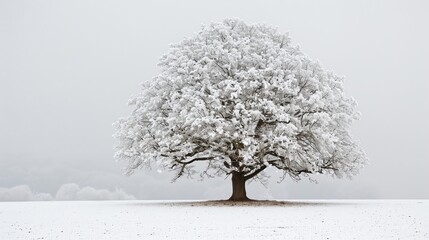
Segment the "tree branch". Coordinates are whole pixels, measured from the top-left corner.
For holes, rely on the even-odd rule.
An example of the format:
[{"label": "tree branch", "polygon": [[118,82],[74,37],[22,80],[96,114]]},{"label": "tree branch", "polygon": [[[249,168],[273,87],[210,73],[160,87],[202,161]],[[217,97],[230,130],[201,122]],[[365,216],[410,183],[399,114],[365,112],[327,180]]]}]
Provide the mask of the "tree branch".
[{"label": "tree branch", "polygon": [[245,180],[248,180],[252,178],[261,172],[268,167],[265,165],[264,165],[252,173],[245,176],[244,177]]},{"label": "tree branch", "polygon": [[186,165],[192,163],[196,161],[201,161],[212,160],[215,158],[213,157],[198,157],[200,158],[195,158],[191,160],[187,161],[183,161],[176,159],[174,160],[177,162],[181,164]]}]

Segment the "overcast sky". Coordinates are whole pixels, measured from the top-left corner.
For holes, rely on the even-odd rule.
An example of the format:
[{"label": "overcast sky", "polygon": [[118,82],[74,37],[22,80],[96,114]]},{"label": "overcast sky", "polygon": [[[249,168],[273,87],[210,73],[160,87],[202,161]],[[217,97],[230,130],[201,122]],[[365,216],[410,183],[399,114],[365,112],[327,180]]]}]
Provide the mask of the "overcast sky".
[{"label": "overcast sky", "polygon": [[230,195],[230,180],[221,178],[202,181],[184,178],[175,183],[170,182],[171,174],[142,171],[130,177],[122,175],[123,163],[114,162],[114,144],[112,123],[133,110],[126,105],[130,96],[139,93],[141,82],[149,80],[158,73],[157,62],[160,56],[168,51],[168,45],[198,32],[201,25],[231,17],[240,18],[249,23],[264,23],[278,27],[281,32],[289,32],[293,42],[312,58],[320,60],[324,67],[346,77],[345,84],[346,92],[355,98],[362,116],[354,125],[353,134],[360,142],[370,160],[368,165],[352,181],[333,179],[328,176],[317,176],[318,184],[303,180],[297,183],[289,179],[279,184],[275,176],[267,188],[258,183],[251,183],[248,187],[249,196],[260,198],[428,198],[429,166],[429,28],[428,1],[259,1],[105,1],[41,1],[1,0],[0,5],[0,187],[7,188],[22,184],[29,185],[34,191],[53,193],[64,183],[72,182],[85,186],[110,189],[121,188],[140,199],[162,199],[225,198]]}]

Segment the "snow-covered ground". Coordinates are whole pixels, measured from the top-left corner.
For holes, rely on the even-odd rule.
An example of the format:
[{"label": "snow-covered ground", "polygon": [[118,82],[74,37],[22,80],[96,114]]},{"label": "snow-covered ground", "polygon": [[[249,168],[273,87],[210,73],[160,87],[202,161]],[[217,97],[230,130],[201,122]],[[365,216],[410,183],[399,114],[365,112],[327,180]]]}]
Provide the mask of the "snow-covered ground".
[{"label": "snow-covered ground", "polygon": [[429,239],[429,200],[301,200],[295,200],[286,202],[231,205],[220,202],[207,203],[187,201],[145,201],[43,202],[0,202],[0,240],[27,239],[166,239],[314,239]]}]

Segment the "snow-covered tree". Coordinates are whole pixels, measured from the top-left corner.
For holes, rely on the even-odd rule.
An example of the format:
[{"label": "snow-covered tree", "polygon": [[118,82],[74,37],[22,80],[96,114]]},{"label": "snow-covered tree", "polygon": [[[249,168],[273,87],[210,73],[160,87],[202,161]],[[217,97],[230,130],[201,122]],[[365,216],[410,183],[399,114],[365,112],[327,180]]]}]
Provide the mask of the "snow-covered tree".
[{"label": "snow-covered tree", "polygon": [[177,172],[176,178],[196,173],[195,165],[204,164],[201,176],[231,175],[233,192],[230,200],[247,200],[245,183],[269,167],[277,168],[296,180],[313,173],[328,174],[338,177],[355,175],[366,160],[364,153],[352,139],[349,130],[352,121],[358,118],[353,99],[346,96],[343,90],[343,78],[323,69],[320,64],[303,54],[298,46],[293,45],[289,37],[266,25],[251,25],[239,20],[226,19],[222,22],[203,27],[198,34],[171,46],[171,50],[159,60],[161,71],[152,81],[144,83],[142,92],[128,103],[135,108],[131,115],[115,123],[117,130],[114,137],[118,139],[116,158],[128,161],[127,172],[131,173],[136,169],[153,165]]}]

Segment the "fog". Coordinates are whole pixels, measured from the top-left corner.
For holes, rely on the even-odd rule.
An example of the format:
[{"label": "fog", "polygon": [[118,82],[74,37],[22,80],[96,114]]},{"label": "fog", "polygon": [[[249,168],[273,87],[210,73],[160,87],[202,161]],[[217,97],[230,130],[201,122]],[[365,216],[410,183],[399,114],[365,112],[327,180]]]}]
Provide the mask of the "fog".
[{"label": "fog", "polygon": [[27,184],[32,191],[54,195],[63,184],[71,182],[98,189],[122,189],[140,199],[192,199],[225,198],[230,194],[230,179],[221,178],[200,180],[198,176],[193,179],[183,178],[171,184],[171,174],[157,171],[141,171],[132,176],[123,176],[124,163],[117,163],[114,158],[113,122],[132,111],[126,104],[130,96],[139,93],[141,82],[149,80],[159,72],[156,61],[168,50],[168,46],[198,32],[201,25],[231,17],[239,18],[250,23],[265,23],[277,27],[282,32],[289,32],[294,44],[298,44],[304,53],[320,61],[325,68],[345,77],[345,91],[356,99],[362,118],[353,125],[353,135],[360,143],[369,158],[369,164],[354,179],[334,179],[328,176],[314,176],[317,184],[307,180],[296,182],[290,179],[277,184],[278,177],[272,177],[267,187],[255,182],[248,186],[249,197],[264,198],[429,198],[429,188],[424,186],[429,180],[428,173],[429,114],[428,105],[429,22],[428,1],[223,1],[55,1],[0,1],[0,189]]}]

